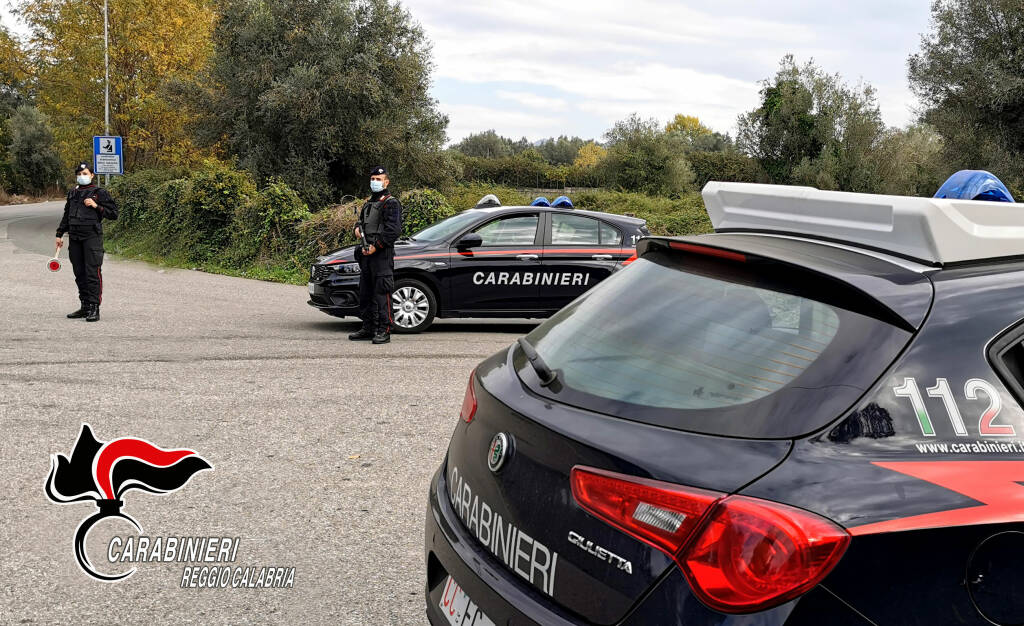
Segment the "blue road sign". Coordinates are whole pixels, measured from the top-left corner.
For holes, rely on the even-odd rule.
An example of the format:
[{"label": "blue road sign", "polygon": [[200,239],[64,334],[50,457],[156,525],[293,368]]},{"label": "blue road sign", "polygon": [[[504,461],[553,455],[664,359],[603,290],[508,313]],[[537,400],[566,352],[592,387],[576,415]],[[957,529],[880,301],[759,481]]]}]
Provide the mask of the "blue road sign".
[{"label": "blue road sign", "polygon": [[124,174],[123,162],[122,139],[120,136],[94,136],[93,140],[94,144],[94,164],[93,173],[98,175],[105,174]]}]

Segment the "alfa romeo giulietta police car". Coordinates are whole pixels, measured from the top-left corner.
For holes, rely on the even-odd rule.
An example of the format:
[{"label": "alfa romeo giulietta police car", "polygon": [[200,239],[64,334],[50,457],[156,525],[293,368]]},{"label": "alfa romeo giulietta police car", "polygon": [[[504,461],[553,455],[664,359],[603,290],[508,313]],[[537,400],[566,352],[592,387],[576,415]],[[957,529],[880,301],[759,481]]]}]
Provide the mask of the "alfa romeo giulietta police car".
[{"label": "alfa romeo giulietta police car", "polygon": [[[421,332],[437,317],[503,317],[546,318],[612,274],[634,255],[636,242],[648,233],[644,220],[628,216],[572,209],[572,205],[562,202],[552,206],[488,206],[467,210],[398,241],[395,247],[395,288],[391,298],[395,332]],[[359,267],[354,258],[355,245],[319,258],[310,271],[308,304],[336,317],[358,316]]]},{"label": "alfa romeo giulietta police car", "polygon": [[432,624],[623,624],[1004,625],[1024,623],[1024,208],[1012,203],[865,195],[763,185],[710,183],[703,192],[715,235],[640,240],[637,260],[474,369],[446,457],[431,483],[426,521],[426,610]]}]

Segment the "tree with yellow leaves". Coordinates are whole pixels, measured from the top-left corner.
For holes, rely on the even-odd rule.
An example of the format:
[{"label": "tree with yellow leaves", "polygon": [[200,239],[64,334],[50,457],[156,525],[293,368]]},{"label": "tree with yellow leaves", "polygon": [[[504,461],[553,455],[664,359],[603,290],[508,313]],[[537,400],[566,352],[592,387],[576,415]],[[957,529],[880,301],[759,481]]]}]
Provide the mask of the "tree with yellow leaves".
[{"label": "tree with yellow leaves", "polygon": [[607,150],[594,142],[590,141],[580,147],[573,163],[574,167],[586,170],[595,168],[607,155]]},{"label": "tree with yellow leaves", "polygon": [[713,131],[702,123],[698,117],[681,114],[676,114],[672,121],[667,124],[665,130],[668,133],[678,132],[691,140],[701,136],[711,135]]},{"label": "tree with yellow leaves", "polygon": [[[212,51],[211,34],[216,19],[211,0],[180,0],[170,3],[147,0],[109,0],[110,88],[111,133],[125,138],[125,169],[173,163],[189,163],[205,155],[195,148],[186,129],[190,113],[175,105],[168,95],[170,86],[192,80],[204,68]],[[23,52],[27,62],[25,69],[33,86],[37,107],[49,117],[65,166],[91,155],[91,136],[104,132],[104,57],[102,0],[21,0],[17,12],[30,30]],[[0,56],[0,74],[7,70],[5,57]]]}]

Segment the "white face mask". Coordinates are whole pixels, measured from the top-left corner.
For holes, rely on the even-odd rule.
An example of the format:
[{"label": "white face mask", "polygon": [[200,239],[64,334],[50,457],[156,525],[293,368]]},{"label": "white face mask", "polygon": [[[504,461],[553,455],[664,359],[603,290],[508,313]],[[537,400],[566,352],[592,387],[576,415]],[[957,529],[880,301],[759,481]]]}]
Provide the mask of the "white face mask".
[{"label": "white face mask", "polygon": [[383,181],[377,180],[371,180],[370,185],[371,191],[375,193],[382,191],[384,187]]},{"label": "white face mask", "polygon": [[92,177],[88,175],[83,174],[79,174],[76,179],[78,184],[82,186],[87,185],[91,183]]}]

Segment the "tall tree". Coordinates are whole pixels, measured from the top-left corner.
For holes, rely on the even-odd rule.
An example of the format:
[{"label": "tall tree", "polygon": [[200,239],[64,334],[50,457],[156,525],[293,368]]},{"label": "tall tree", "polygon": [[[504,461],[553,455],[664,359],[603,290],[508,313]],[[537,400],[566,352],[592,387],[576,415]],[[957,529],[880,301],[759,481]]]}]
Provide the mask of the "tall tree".
[{"label": "tall tree", "polygon": [[915,124],[903,129],[888,129],[876,153],[879,171],[883,182],[880,191],[887,194],[915,196],[930,196],[937,190],[952,171],[943,159],[943,140],[932,127],[922,124]]},{"label": "tall tree", "polygon": [[24,52],[18,40],[14,38],[4,26],[0,23],[0,191],[10,190],[14,187],[16,177],[11,168],[8,151],[12,138],[8,132],[10,125],[5,122],[13,116],[17,108],[30,100],[29,84],[26,80],[26,62]]},{"label": "tall tree", "polygon": [[468,135],[451,148],[467,156],[485,158],[499,158],[517,155],[532,147],[531,142],[525,137],[515,140],[500,135],[493,129]]},{"label": "tall tree", "polygon": [[444,141],[447,120],[429,94],[431,62],[429,44],[422,29],[398,3],[387,0],[225,0],[215,31],[211,79],[201,102],[208,113],[207,139],[221,140],[242,165],[263,179],[276,174],[300,191],[306,200],[317,204],[337,197],[341,191],[363,193],[370,167],[384,163],[402,185],[431,181],[443,167],[438,167],[439,150]]},{"label": "tall tree", "polygon": [[556,138],[552,137],[539,142],[537,148],[540,153],[548,163],[556,165],[564,165],[571,164],[575,158],[579,150],[587,141],[579,137],[569,137],[564,134]]},{"label": "tall tree", "polygon": [[724,135],[709,128],[702,123],[698,117],[681,114],[676,114],[672,120],[665,126],[665,131],[683,141],[689,151],[716,152],[734,150],[734,144],[732,139],[728,134]]},{"label": "tall tree", "polygon": [[654,119],[645,119],[634,114],[624,120],[617,121],[606,134],[608,153],[603,162],[607,180],[619,188],[653,194],[674,195],[679,194],[691,188],[695,178],[694,173],[684,154],[685,148]]},{"label": "tall tree", "polygon": [[8,149],[10,166],[15,176],[14,185],[22,191],[40,192],[61,182],[61,164],[56,148],[53,134],[48,124],[46,116],[35,108],[24,104],[17,109],[6,123],[7,133],[10,138],[10,144]]},{"label": "tall tree", "polygon": [[695,137],[712,134],[712,130],[704,125],[697,116],[686,115],[681,113],[675,115],[673,119],[666,125],[665,131],[670,133],[675,132],[691,137]]},{"label": "tall tree", "polygon": [[935,0],[931,6],[932,28],[922,38],[920,51],[908,59],[910,85],[926,108],[922,118],[937,130],[945,141],[945,155],[953,167],[991,168],[999,175],[1021,180],[1020,169],[1024,148],[1024,5],[1019,0]]},{"label": "tall tree", "polygon": [[[210,37],[214,19],[209,0],[179,0],[171,4],[154,0],[111,0],[109,7],[111,133],[125,137],[125,166],[129,169],[148,165],[187,162],[199,156],[186,131],[187,114],[167,99],[163,88],[176,80],[191,80],[207,61],[211,50]],[[104,65],[102,0],[21,0],[17,11],[30,29],[27,44],[28,70],[36,92],[37,107],[49,116],[65,165],[87,157],[91,149],[90,137],[104,131]]]},{"label": "tall tree", "polygon": [[812,62],[799,67],[790,54],[782,59],[776,77],[761,84],[761,106],[739,117],[737,143],[740,149],[758,160],[772,182],[810,184],[823,188],[853,191],[875,191],[879,184],[873,153],[885,131],[873,88],[866,84],[847,86],[838,74],[826,74]]},{"label": "tall tree", "polygon": [[29,85],[27,81],[27,62],[24,51],[19,41],[15,39],[4,25],[0,23],[0,120],[8,118],[18,106],[25,104],[30,100]]},{"label": "tall tree", "polygon": [[608,151],[593,141],[589,141],[580,147],[572,164],[577,168],[590,169],[597,167],[607,155]]},{"label": "tall tree", "polygon": [[493,128],[479,133],[470,134],[451,147],[469,157],[498,158],[513,155],[512,140],[499,135]]}]

